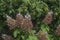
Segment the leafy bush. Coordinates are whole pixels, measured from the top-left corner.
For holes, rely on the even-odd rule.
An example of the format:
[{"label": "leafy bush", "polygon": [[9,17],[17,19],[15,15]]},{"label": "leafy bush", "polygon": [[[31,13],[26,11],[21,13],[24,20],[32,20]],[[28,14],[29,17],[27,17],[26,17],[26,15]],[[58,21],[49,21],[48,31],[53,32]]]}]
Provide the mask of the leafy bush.
[{"label": "leafy bush", "polygon": [[[60,40],[60,36],[59,34],[60,30],[59,29],[60,25],[59,27],[60,23],[60,10],[59,12],[60,8],[59,9],[60,5],[60,1],[58,0],[0,0],[0,36],[3,36],[1,37],[0,38],[0,40],[2,40],[2,39],[4,35],[10,37],[11,35],[13,39],[19,40]],[[33,24],[32,23],[33,27],[28,33],[24,30],[23,31],[23,27],[22,29],[18,27],[20,27],[21,26],[17,26],[15,25],[14,27],[12,26],[11,25],[15,24],[14,21],[15,19],[16,21],[16,17],[18,16],[15,16],[19,13],[22,13],[20,14],[24,17],[27,13],[28,14],[32,16],[30,17]],[[8,23],[12,22],[13,21],[13,22],[14,23],[9,26]],[[7,18],[7,17],[8,14],[10,18],[14,20],[10,20],[9,18]],[[7,19],[9,19],[9,21],[6,22]],[[14,29],[10,30],[10,27]],[[20,16],[18,19],[21,18]],[[29,27],[28,25],[28,27],[27,30]],[[19,20],[18,22],[20,22]],[[15,28],[16,27],[18,28]],[[42,36],[42,39],[41,38]]]}]

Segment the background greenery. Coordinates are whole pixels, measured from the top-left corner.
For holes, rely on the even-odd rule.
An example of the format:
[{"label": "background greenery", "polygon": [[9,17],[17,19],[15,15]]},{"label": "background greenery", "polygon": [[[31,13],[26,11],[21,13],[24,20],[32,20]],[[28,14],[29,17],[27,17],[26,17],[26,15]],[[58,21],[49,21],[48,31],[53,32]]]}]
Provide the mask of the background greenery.
[{"label": "background greenery", "polygon": [[[34,28],[33,28],[37,33],[40,29],[41,28],[41,25],[43,25],[42,30],[44,30],[44,29],[46,30],[48,28],[50,30],[48,31],[48,36],[49,36],[48,40],[52,40],[52,38],[54,38],[54,40],[60,40],[60,37],[58,36],[54,33],[58,24],[60,24],[60,11],[59,11],[60,10],[60,0],[0,0],[0,36],[1,34],[5,33],[5,34],[11,34],[14,35],[15,38],[16,38],[16,40],[20,40],[20,37],[18,36],[18,37],[16,37],[18,34],[21,34],[19,33],[18,29],[16,29],[12,32],[9,29],[7,25],[5,22],[6,21],[6,16],[7,14],[10,16],[15,19],[17,13],[19,13],[19,12],[22,13],[24,16],[26,13],[30,13],[34,27]],[[45,16],[48,12],[52,10],[53,11],[53,22],[51,24],[45,25],[42,24],[42,21]],[[23,38],[22,40],[25,40],[26,39],[26,40],[33,40],[33,39],[31,39],[33,37],[36,38],[36,39],[34,39],[34,40],[37,40],[36,36],[34,34],[32,36],[30,35],[30,37],[27,39],[26,38],[24,39],[24,36],[26,36],[26,35],[22,36]],[[47,26],[47,28],[44,28],[44,26]],[[22,34],[23,35],[23,34]],[[1,38],[0,38],[1,39]],[[19,39],[18,39],[19,38]]]}]

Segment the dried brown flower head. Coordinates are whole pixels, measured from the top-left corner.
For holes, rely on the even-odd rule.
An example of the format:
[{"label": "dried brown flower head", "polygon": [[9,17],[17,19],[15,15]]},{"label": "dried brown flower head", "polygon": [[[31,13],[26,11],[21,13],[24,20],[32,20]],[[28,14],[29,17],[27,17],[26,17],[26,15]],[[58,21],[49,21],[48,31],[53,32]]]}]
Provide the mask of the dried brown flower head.
[{"label": "dried brown flower head", "polygon": [[10,35],[2,34],[2,36],[0,36],[4,39],[2,40],[13,40],[15,39],[11,36]]},{"label": "dried brown flower head", "polygon": [[47,32],[45,32],[39,31],[37,34],[39,40],[47,40],[47,35],[46,37]]},{"label": "dried brown flower head", "polygon": [[28,12],[25,16],[26,19],[31,20],[31,17],[29,13]]},{"label": "dried brown flower head", "polygon": [[7,15],[7,22],[6,20],[8,27],[9,25],[10,30],[14,29],[15,25],[16,27],[15,20],[11,18],[11,17]]},{"label": "dried brown flower head", "polygon": [[56,31],[57,35],[60,36],[60,25],[58,25]]},{"label": "dried brown flower head", "polygon": [[31,30],[33,26],[30,15],[28,14],[26,14],[24,19],[23,20],[21,24],[21,28],[23,28],[27,31],[30,31]]},{"label": "dried brown flower head", "polygon": [[11,17],[7,16],[7,23],[10,29],[12,29],[16,27],[21,28],[19,29],[24,29],[26,31],[30,31],[31,28],[32,30],[33,24],[32,23],[30,14],[27,13],[24,18],[20,13],[16,15],[16,20],[12,19]]},{"label": "dried brown flower head", "polygon": [[29,32],[31,28],[32,30],[33,24],[32,23],[30,14],[27,13],[25,16],[26,21],[27,25],[27,29]]},{"label": "dried brown flower head", "polygon": [[24,18],[19,12],[16,16],[16,24],[19,28],[20,27],[22,22]]},{"label": "dried brown flower head", "polygon": [[50,24],[52,21],[52,16],[53,12],[51,11],[49,12],[48,13],[45,17],[43,21],[45,23]]},{"label": "dried brown flower head", "polygon": [[27,30],[27,32],[31,30],[33,26],[32,22],[26,19],[24,19],[21,25],[22,30],[23,29],[25,29],[26,32]]}]

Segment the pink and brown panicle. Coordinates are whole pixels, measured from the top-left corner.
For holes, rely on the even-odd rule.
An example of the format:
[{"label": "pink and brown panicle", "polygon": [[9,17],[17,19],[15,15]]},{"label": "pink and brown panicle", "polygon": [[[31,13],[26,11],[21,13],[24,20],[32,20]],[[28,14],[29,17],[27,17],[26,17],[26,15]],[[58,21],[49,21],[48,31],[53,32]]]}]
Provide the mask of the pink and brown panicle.
[{"label": "pink and brown panicle", "polygon": [[7,25],[8,25],[10,30],[15,28],[16,24],[16,20],[7,15],[7,21],[6,19]]},{"label": "pink and brown panicle", "polygon": [[43,23],[50,24],[51,24],[52,20],[53,16],[52,18],[53,14],[52,16],[53,12],[52,11],[48,12],[48,13],[43,20]]},{"label": "pink and brown panicle", "polygon": [[60,23],[57,27],[56,32],[57,35],[60,36]]},{"label": "pink and brown panicle", "polygon": [[37,33],[38,39],[39,40],[47,40],[47,32],[38,31],[40,32]]},{"label": "pink and brown panicle", "polygon": [[24,29],[26,31],[30,31],[32,29],[33,25],[31,19],[31,17],[29,13],[26,14],[25,17],[21,16],[23,15],[19,13],[16,15],[16,19],[14,19],[9,16],[7,16],[7,22],[6,20],[8,27],[9,25],[10,30],[15,29],[13,28],[17,27],[21,29]]},{"label": "pink and brown panicle", "polygon": [[14,38],[10,35],[4,34],[3,33],[1,37],[4,39],[2,40],[14,40]]}]

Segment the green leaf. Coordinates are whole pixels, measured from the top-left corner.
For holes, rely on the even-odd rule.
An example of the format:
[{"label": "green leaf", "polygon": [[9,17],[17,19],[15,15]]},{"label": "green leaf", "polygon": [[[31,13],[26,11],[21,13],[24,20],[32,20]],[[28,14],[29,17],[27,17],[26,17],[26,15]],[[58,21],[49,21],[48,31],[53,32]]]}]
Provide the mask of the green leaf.
[{"label": "green leaf", "polygon": [[41,25],[41,29],[43,32],[48,31],[49,31],[49,26],[47,25]]},{"label": "green leaf", "polygon": [[19,35],[17,34],[20,34],[20,32],[17,28],[16,30],[14,30],[13,35],[15,38]]},{"label": "green leaf", "polygon": [[33,35],[29,35],[29,38],[26,40],[38,40],[37,36]]}]

